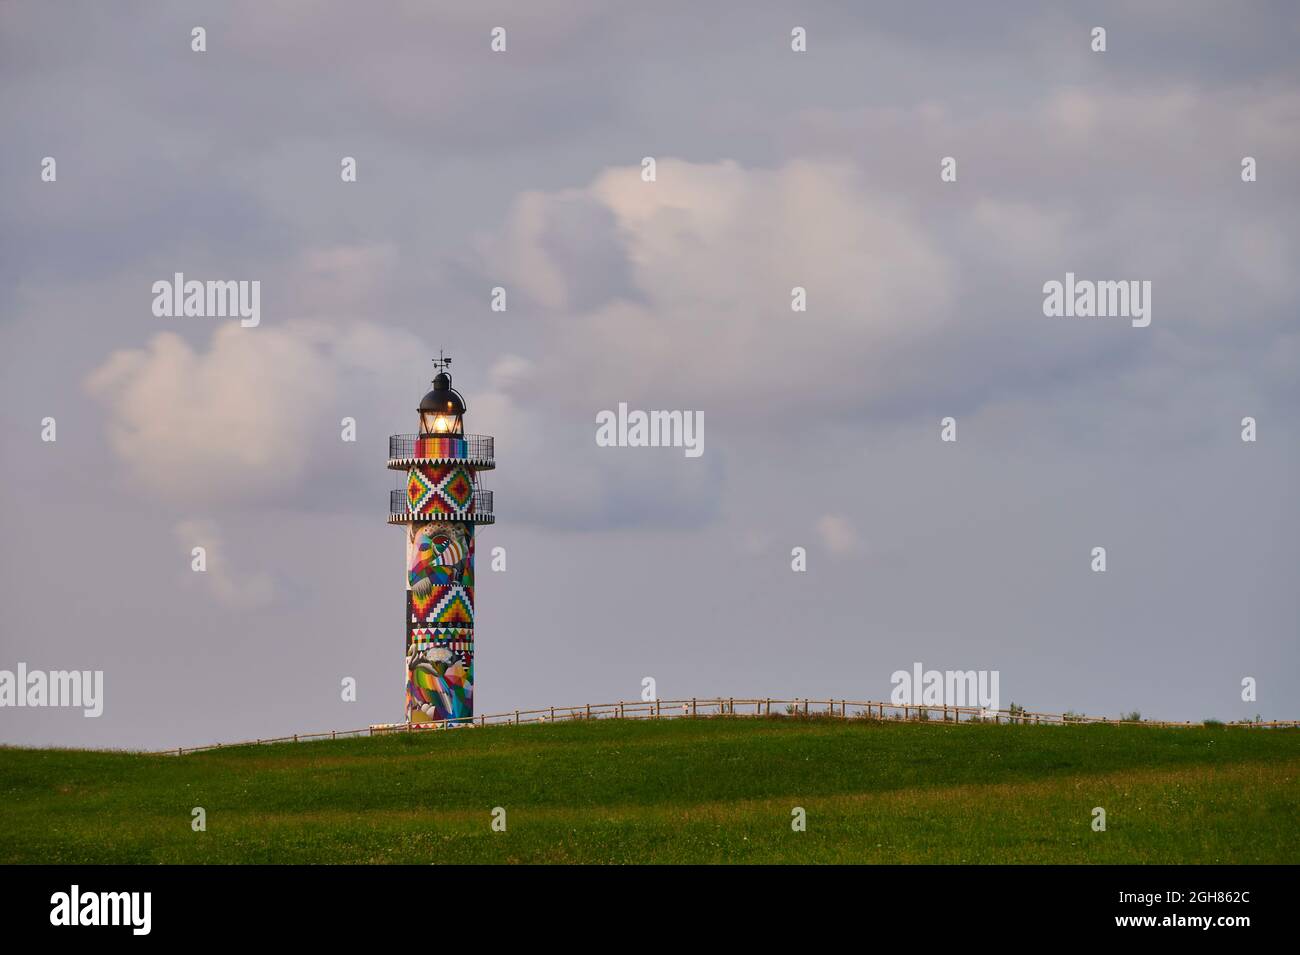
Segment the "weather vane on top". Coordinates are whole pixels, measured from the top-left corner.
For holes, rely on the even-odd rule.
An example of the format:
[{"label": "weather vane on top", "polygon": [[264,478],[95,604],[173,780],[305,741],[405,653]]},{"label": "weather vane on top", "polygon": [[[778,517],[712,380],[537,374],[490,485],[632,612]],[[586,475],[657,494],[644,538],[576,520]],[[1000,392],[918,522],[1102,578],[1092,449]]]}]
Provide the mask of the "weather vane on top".
[{"label": "weather vane on top", "polygon": [[438,370],[445,370],[449,369],[452,359],[449,357],[445,357],[442,349],[440,348],[439,357],[432,360]]}]

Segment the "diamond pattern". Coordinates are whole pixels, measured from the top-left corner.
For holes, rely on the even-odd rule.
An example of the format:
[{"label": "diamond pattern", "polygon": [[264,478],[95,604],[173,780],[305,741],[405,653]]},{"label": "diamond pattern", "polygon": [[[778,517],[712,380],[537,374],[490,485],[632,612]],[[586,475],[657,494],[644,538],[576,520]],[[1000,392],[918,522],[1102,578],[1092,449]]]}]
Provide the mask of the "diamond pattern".
[{"label": "diamond pattern", "polygon": [[424,510],[437,493],[437,486],[420,468],[411,468],[408,475],[407,496],[409,505],[412,512],[418,513]]},{"label": "diamond pattern", "polygon": [[469,510],[473,500],[474,485],[471,471],[462,465],[416,465],[410,468],[408,474],[407,496],[411,511],[415,513],[461,512]]}]

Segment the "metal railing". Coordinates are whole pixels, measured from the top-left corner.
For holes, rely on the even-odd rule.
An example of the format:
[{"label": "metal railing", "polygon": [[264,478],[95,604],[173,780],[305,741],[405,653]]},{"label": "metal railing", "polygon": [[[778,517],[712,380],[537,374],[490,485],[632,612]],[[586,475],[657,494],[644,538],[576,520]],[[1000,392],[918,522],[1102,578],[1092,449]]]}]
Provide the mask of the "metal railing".
[{"label": "metal railing", "polygon": [[[480,489],[473,492],[471,507],[465,513],[470,513],[482,515],[493,515],[493,491]],[[406,514],[411,513],[406,489],[404,487],[390,490],[390,514]]]},{"label": "metal railing", "polygon": [[[549,722],[595,719],[747,718],[841,719],[865,721],[908,721],[946,725],[959,724],[1079,725],[1088,724],[1132,725],[1168,728],[1208,728],[1211,724],[1191,722],[1137,721],[1002,709],[990,712],[979,707],[899,704],[871,701],[752,698],[687,699],[683,700],[630,701],[514,711],[424,723],[375,724],[362,729],[312,733],[223,744],[158,751],[153,755],[178,755],[241,746],[499,725],[545,724]],[[1219,728],[1300,729],[1300,720],[1218,724]]]},{"label": "metal railing", "polygon": [[428,435],[406,434],[396,434],[389,437],[389,460],[407,459],[416,457],[416,444],[419,437],[450,438],[462,440],[465,444],[465,458],[476,460],[494,460],[494,437],[486,435],[466,434]]}]

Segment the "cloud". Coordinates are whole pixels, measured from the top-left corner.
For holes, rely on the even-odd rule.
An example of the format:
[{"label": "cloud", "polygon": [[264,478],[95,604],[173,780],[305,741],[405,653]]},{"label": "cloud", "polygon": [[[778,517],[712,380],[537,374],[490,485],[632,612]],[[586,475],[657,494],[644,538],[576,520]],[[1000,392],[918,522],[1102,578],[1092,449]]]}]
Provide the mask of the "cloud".
[{"label": "cloud", "polygon": [[[608,168],[583,189],[521,195],[496,245],[512,283],[541,308],[565,312],[552,326],[552,344],[562,368],[582,368],[582,374],[569,376],[567,396],[587,407],[606,407],[618,400],[692,401],[791,413],[810,402],[844,403],[904,373],[898,359],[917,343],[941,334],[950,317],[953,275],[949,262],[906,209],[870,187],[847,164],[795,161],[776,169],[747,169],[732,161],[700,164],[665,158],[658,162],[656,183],[642,182],[639,167]],[[616,251],[621,265],[603,272],[622,276],[621,287],[592,294],[585,255],[570,255],[556,237],[566,225],[583,221],[609,223],[603,245],[606,258]],[[807,289],[807,312],[791,311],[792,288]],[[585,301],[597,304],[569,314],[570,306]]]},{"label": "cloud", "polygon": [[231,569],[234,565],[218,525],[214,521],[192,519],[179,522],[173,528],[177,541],[190,552],[198,546],[204,549],[205,569],[202,574],[191,569],[191,573],[208,585],[211,595],[221,603],[234,609],[243,610],[259,609],[269,604],[274,596],[274,584],[270,575],[264,572],[238,574]]},{"label": "cloud", "polygon": [[320,455],[316,453],[325,441],[338,442],[335,411],[341,380],[353,370],[374,376],[382,374],[394,354],[416,347],[406,335],[366,324],[343,329],[308,321],[291,321],[276,327],[242,328],[230,322],[214,330],[207,352],[195,349],[174,331],[156,334],[144,348],[113,351],[85,380],[86,391],[105,406],[107,437],[131,481],[141,490],[172,502],[250,499],[295,487]]},{"label": "cloud", "polygon": [[[822,145],[839,122],[854,129],[835,143],[863,156],[861,167],[836,158],[793,159],[771,168],[659,158],[656,182],[643,182],[639,165],[606,168],[583,187],[521,194],[485,254],[506,274],[509,287],[536,308],[549,360],[548,400],[582,414],[626,399],[631,405],[702,408],[721,434],[754,436],[777,429],[807,431],[857,418],[971,410],[1011,394],[1043,394],[1094,374],[1099,365],[1176,367],[1191,348],[1215,347],[1223,319],[1262,324],[1257,337],[1244,340],[1261,357],[1278,344],[1288,291],[1285,266],[1295,230],[1268,202],[1255,214],[1237,207],[1264,194],[1240,183],[1236,154],[1206,147],[1215,136],[1251,144],[1257,126],[1273,159],[1295,155],[1295,137],[1261,126],[1258,117],[1284,117],[1294,110],[1295,95],[1270,86],[1253,97],[1233,89],[1209,92],[1178,84],[1151,90],[1061,88],[992,119],[926,104],[914,109],[820,114]],[[1041,285],[1065,274],[1151,280],[1157,312],[1147,336],[1100,324],[1043,319]],[[914,170],[877,168],[872,144],[902,138],[892,157],[958,152],[963,162],[959,183],[940,185],[937,161],[923,186]],[[1186,243],[1175,238],[1202,232],[1208,203],[1223,224],[1211,241]],[[789,308],[793,286],[807,289],[807,312]],[[1188,189],[1204,190],[1204,204],[1187,204]],[[1207,118],[1205,126],[1177,121],[1193,114]],[[1133,170],[1135,147],[1151,160]],[[1135,177],[1144,187],[1141,201],[1132,201]],[[1035,144],[1035,149],[1002,149],[1004,143]]]},{"label": "cloud", "polygon": [[[233,323],[217,327],[205,352],[170,331],[153,336],[144,348],[115,351],[85,379],[86,391],[104,406],[106,435],[132,490],[173,508],[242,504],[336,509],[383,507],[376,484],[384,480],[379,442],[386,434],[409,430],[422,386],[418,377],[404,378],[392,374],[401,355],[423,355],[424,347],[407,334],[365,324],[345,328],[322,322],[301,320],[246,330]],[[503,519],[570,531],[646,525],[677,527],[712,520],[721,501],[721,456],[687,460],[678,449],[598,448],[593,416],[566,414],[546,402],[552,383],[530,359],[507,354],[493,363],[482,385],[467,391],[469,429],[494,434],[499,451],[514,461],[534,462],[535,468],[486,473],[484,485],[497,491]],[[341,443],[339,422],[343,413],[358,420],[358,444]]]},{"label": "cloud", "polygon": [[530,463],[529,468],[504,467],[485,476],[496,491],[503,522],[530,523],[557,530],[578,531],[645,526],[680,528],[711,522],[719,513],[723,492],[724,454],[709,448],[701,458],[686,458],[679,448],[597,447],[595,415],[575,414],[549,400],[563,387],[530,360],[509,353],[498,360],[488,372],[489,389],[468,396],[467,421],[472,417],[471,431],[482,426],[494,434],[500,460]]}]

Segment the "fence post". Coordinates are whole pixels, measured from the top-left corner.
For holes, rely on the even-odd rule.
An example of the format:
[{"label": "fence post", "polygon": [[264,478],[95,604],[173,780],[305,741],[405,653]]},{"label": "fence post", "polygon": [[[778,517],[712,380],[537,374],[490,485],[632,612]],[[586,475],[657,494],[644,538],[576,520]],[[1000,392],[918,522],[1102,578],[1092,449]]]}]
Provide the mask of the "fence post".
[{"label": "fence post", "polygon": [[589,719],[591,718],[591,708],[590,704],[586,704],[586,711],[585,709],[586,718]]},{"label": "fence post", "polygon": [[696,698],[692,698],[691,703],[691,716],[693,717],[697,715],[697,703]]},{"label": "fence post", "polygon": [[331,739],[334,740],[337,738],[337,731],[332,729],[331,734]]},{"label": "fence post", "polygon": [[514,724],[519,726],[519,711],[516,709],[514,712]]}]

